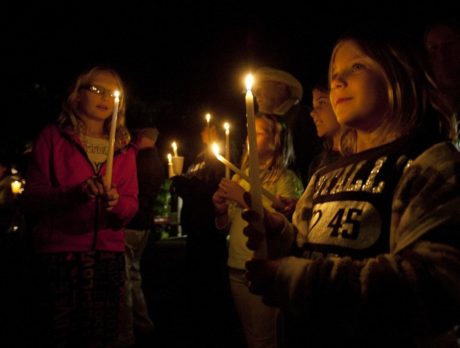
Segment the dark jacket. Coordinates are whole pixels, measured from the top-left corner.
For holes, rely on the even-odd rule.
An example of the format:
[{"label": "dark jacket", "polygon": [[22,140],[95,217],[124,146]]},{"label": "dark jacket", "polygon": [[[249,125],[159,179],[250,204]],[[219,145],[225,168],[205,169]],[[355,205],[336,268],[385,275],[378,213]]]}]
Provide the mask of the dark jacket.
[{"label": "dark jacket", "polygon": [[187,171],[184,175],[173,177],[172,182],[172,189],[177,195],[183,199],[183,205],[181,215],[181,224],[185,233],[188,237],[188,242],[192,242],[195,240],[201,240],[215,237],[218,233],[214,225],[214,207],[212,201],[212,196],[217,189],[220,181],[224,176],[225,168],[207,148],[197,156],[195,160],[189,167]]},{"label": "dark jacket", "polygon": [[138,151],[136,160],[137,164],[137,174],[139,190],[138,201],[139,199],[139,210],[137,214],[127,226],[128,228],[140,230],[147,229],[153,225],[154,213],[154,205],[158,194],[162,184],[165,179],[164,167],[159,155],[156,147],[151,148],[145,148]]}]

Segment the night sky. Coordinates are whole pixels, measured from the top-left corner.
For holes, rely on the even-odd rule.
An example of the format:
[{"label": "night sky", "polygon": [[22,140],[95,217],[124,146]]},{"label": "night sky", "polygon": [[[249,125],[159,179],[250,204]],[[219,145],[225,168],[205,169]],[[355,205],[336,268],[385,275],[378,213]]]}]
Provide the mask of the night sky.
[{"label": "night sky", "polygon": [[199,127],[205,123],[203,114],[211,112],[220,128],[223,120],[229,120],[233,126],[232,136],[237,144],[245,134],[243,78],[248,71],[262,65],[268,65],[289,71],[303,83],[305,90],[303,103],[308,104],[310,97],[308,88],[325,72],[331,47],[338,35],[357,23],[400,31],[415,38],[421,34],[424,23],[440,12],[460,11],[450,4],[448,11],[440,1],[432,1],[422,5],[418,2],[386,2],[382,4],[349,3],[344,1],[337,5],[331,2],[313,5],[307,1],[303,2],[304,9],[285,0],[275,5],[264,3],[232,1],[213,1],[213,5],[189,1],[151,1],[150,5],[137,5],[133,0],[114,7],[108,1],[101,5],[72,2],[62,5],[34,4],[7,5],[2,18],[2,78],[5,90],[0,142],[1,151],[20,152],[26,142],[32,140],[43,125],[56,119],[69,84],[84,69],[95,64],[107,64],[119,71],[127,86],[128,109],[126,122],[130,128],[154,125],[160,130],[159,147],[165,154],[172,138],[179,142],[179,152],[184,149],[186,157],[192,156],[198,142]]}]

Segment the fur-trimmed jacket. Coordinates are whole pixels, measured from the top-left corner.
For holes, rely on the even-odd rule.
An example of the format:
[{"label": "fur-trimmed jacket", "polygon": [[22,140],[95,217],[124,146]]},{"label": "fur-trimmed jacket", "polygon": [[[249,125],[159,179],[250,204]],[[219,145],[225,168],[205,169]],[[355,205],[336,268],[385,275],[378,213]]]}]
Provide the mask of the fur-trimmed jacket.
[{"label": "fur-trimmed jacket", "polygon": [[292,346],[317,347],[384,347],[413,347],[434,340],[460,320],[460,154],[451,143],[419,144],[406,139],[362,152],[340,160],[316,172],[298,203],[291,224],[286,220],[279,244],[278,256],[292,255],[281,259],[273,287],[285,315],[288,339]]}]

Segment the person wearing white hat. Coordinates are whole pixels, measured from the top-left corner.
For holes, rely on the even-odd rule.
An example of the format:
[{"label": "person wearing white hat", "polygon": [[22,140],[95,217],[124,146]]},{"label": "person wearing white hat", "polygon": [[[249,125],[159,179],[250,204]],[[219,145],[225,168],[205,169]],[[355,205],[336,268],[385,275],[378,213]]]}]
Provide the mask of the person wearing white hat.
[{"label": "person wearing white hat", "polygon": [[259,112],[274,114],[281,117],[286,125],[293,142],[294,148],[294,162],[291,167],[301,178],[304,186],[308,178],[308,170],[313,157],[315,157],[321,150],[321,141],[316,133],[316,129],[310,115],[310,110],[306,106],[299,104],[303,96],[303,89],[301,84],[294,76],[287,72],[269,67],[261,67],[255,71],[254,80],[254,94],[257,104]]}]

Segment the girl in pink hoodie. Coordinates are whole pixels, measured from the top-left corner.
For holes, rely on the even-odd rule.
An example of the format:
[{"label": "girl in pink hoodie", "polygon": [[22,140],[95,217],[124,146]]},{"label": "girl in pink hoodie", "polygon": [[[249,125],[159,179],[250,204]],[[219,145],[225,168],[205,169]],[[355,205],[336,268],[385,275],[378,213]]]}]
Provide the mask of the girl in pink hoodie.
[{"label": "girl in pink hoodie", "polygon": [[[99,67],[95,67],[80,75],[74,83],[57,123],[46,127],[35,142],[24,197],[25,204],[35,216],[35,223],[33,227],[34,243],[37,259],[35,263],[39,280],[40,324],[39,339],[45,346],[80,346],[105,345],[117,336],[119,306],[123,287],[124,251],[124,227],[138,210],[136,168],[134,148],[130,146],[130,135],[124,126],[125,106],[125,96],[122,82],[115,70]],[[109,140],[109,133],[115,102],[115,91],[120,92],[114,152],[112,182],[110,186],[105,177]]]}]

